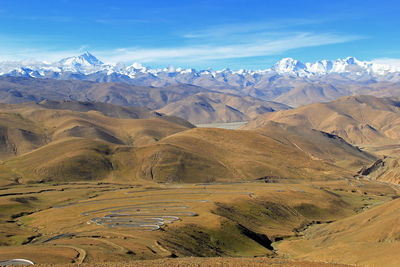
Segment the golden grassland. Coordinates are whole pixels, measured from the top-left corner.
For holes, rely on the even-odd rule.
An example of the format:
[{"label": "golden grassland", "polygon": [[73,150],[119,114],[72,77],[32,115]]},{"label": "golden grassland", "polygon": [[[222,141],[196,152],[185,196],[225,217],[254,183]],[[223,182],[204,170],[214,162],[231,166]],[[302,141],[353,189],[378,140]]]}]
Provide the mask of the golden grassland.
[{"label": "golden grassland", "polygon": [[[399,213],[394,213],[398,203],[396,190],[390,186],[366,180],[341,180],[305,182],[284,180],[273,183],[258,182],[195,184],[158,184],[150,182],[131,184],[120,184],[85,182],[50,184],[33,184],[26,186],[17,185],[4,187],[0,192],[0,244],[0,259],[17,258],[26,258],[40,264],[56,264],[79,263],[113,265],[137,264],[131,261],[180,257],[176,260],[160,260],[147,263],[189,266],[197,262],[207,266],[215,262],[234,262],[234,259],[179,259],[191,256],[204,257],[272,257],[276,259],[256,259],[247,266],[265,260],[273,265],[281,260],[288,266],[325,266],[317,262],[356,264],[360,262],[365,264],[384,261],[389,255],[385,253],[376,253],[362,261],[364,254],[360,252],[363,247],[374,247],[378,237],[381,248],[395,253],[399,246],[397,222]],[[196,216],[180,216],[179,220],[164,225],[158,230],[148,232],[148,228],[98,225],[90,221],[94,217],[102,217],[111,211],[129,205],[142,205],[140,212],[156,213],[161,211],[146,210],[145,206],[159,207],[172,215],[178,211],[170,205],[188,205],[187,211],[194,212]],[[335,236],[326,244],[329,251],[345,249],[354,256],[342,258],[339,252],[335,256],[319,258],[321,254],[308,254],[295,250],[300,247],[306,250],[315,243],[322,252],[325,243],[318,243],[324,235],[310,233],[315,227],[326,227]],[[363,222],[367,227],[350,227],[353,243],[358,238],[363,241],[362,246],[351,246],[351,240],[340,232],[349,225],[358,225]],[[307,242],[304,246],[289,246],[297,242]],[[382,210],[392,217],[377,216]],[[367,236],[367,231],[374,231],[374,237]],[[366,220],[372,216],[376,223]],[[348,241],[347,247],[341,247]],[[397,263],[394,258],[391,264]]]},{"label": "golden grassland", "polygon": [[[324,264],[398,265],[399,244],[399,195],[397,186],[385,183],[393,178],[398,162],[387,157],[379,167],[376,155],[381,156],[388,152],[395,158],[398,148],[394,143],[365,144],[362,151],[338,136],[311,129],[313,125],[290,125],[271,121],[251,130],[231,130],[207,128],[195,128],[183,120],[158,114],[145,109],[135,109],[96,104],[72,102],[46,102],[41,104],[0,105],[0,259],[27,258],[39,264],[86,264],[90,266],[136,265],[201,266],[246,264],[250,266],[266,264],[278,266],[328,266]],[[397,137],[392,134],[397,127],[394,120],[392,130],[378,131],[385,141]],[[365,98],[345,98],[339,101],[339,106],[360,101]],[[363,132],[364,140],[380,139],[369,131]],[[383,104],[367,98],[376,107],[384,110]],[[383,112],[390,119],[396,108]],[[386,175],[392,178],[378,179]]]},{"label": "golden grassland", "polygon": [[400,239],[400,199],[397,199],[351,217],[326,225],[317,225],[309,228],[304,234],[304,238],[299,240],[283,241],[275,246],[280,253],[293,257],[311,261],[315,260],[330,261],[340,258],[342,263],[355,264],[362,266],[399,266],[400,260],[398,256],[400,251],[399,245]]}]

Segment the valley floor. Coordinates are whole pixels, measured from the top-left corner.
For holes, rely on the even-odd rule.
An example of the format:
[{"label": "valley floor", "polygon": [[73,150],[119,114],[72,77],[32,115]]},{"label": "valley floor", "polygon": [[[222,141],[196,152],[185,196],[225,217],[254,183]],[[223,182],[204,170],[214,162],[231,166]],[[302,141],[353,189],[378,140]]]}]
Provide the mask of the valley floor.
[{"label": "valley floor", "polygon": [[239,128],[247,123],[247,121],[245,121],[243,122],[222,123],[217,123],[201,124],[197,124],[196,127],[205,128],[214,128],[229,129],[233,130]]},{"label": "valley floor", "polygon": [[[365,265],[392,259],[386,266],[396,266],[400,240],[400,231],[398,221],[399,191],[394,187],[365,179],[347,178],[330,181],[265,180],[229,183],[189,184],[159,184],[147,182],[132,184],[120,184],[85,182],[50,184],[10,185],[0,189],[0,260],[21,258],[31,260],[37,264],[87,264],[91,266],[137,265],[144,266],[212,266],[218,265],[241,266],[330,266],[325,263],[357,264],[361,262]],[[337,253],[330,257],[323,256],[324,247]],[[361,250],[373,246],[375,254],[367,255]],[[364,224],[366,231],[376,235],[368,235],[361,229],[352,226]],[[317,237],[313,235],[315,226],[321,231]],[[352,230],[351,236],[346,238],[347,228]],[[350,246],[343,246],[343,242],[348,242],[354,239]],[[379,231],[383,227],[392,231]],[[332,241],[320,240],[324,236]],[[341,249],[346,249],[347,254],[341,253]],[[352,257],[340,257],[350,253]],[[386,217],[379,216],[381,211]],[[296,247],[291,244],[302,244]]]}]

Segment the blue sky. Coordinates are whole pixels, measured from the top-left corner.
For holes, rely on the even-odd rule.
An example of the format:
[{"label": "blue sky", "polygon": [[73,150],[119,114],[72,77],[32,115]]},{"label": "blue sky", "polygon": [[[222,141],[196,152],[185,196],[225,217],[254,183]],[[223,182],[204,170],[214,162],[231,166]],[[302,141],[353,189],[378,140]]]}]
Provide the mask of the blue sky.
[{"label": "blue sky", "polygon": [[200,69],[210,67],[216,69],[227,67],[234,69],[265,69],[283,57],[291,57],[307,62],[323,59],[334,59],[354,56],[362,60],[376,60],[393,64],[400,64],[400,3],[396,1],[375,0],[319,1],[310,0],[296,1],[242,0],[152,1],[50,0],[31,1],[0,0],[0,61],[9,60],[34,59],[52,61],[89,51],[105,62],[139,62],[151,67],[164,67],[170,65]]}]

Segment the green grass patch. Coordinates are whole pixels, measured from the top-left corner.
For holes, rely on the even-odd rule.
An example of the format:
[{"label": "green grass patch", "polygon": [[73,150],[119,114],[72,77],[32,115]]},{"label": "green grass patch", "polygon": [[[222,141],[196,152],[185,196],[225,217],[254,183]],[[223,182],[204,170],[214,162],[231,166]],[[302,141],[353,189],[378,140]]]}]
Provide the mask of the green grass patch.
[{"label": "green grass patch", "polygon": [[258,242],[244,234],[242,229],[236,224],[230,221],[224,221],[219,229],[200,228],[195,225],[189,225],[173,229],[168,231],[167,237],[163,239],[162,244],[177,255],[182,256],[217,257],[215,256],[238,256],[242,257],[246,256],[250,257],[255,256],[266,256],[274,253]]},{"label": "green grass patch", "polygon": [[31,223],[35,220],[35,218],[28,215],[24,216],[23,216],[19,218],[19,221],[25,225],[29,225]]}]

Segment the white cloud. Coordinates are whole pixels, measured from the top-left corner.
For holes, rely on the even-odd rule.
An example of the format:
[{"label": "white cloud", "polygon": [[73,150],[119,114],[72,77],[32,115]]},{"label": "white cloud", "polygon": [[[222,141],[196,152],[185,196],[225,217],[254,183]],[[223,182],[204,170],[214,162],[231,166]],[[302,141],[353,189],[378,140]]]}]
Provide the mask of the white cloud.
[{"label": "white cloud", "polygon": [[[320,46],[347,42],[360,39],[365,37],[354,35],[340,35],[332,33],[323,33],[295,32],[289,33],[277,32],[269,34],[257,34],[253,32],[238,40],[229,40],[225,42],[212,43],[207,41],[206,39],[195,43],[187,43],[181,46],[152,48],[134,47],[126,47],[102,50],[90,49],[88,50],[104,62],[134,62],[164,64],[207,64],[212,61],[216,60],[278,55],[293,49]],[[54,48],[45,48],[37,49],[33,48],[3,47],[0,46],[0,61],[9,60],[30,60],[35,59],[41,61],[56,61],[62,58],[81,54],[89,46],[83,45],[74,49],[62,50],[58,50]],[[236,34],[245,34],[245,28],[235,29]],[[233,33],[233,29],[228,27],[225,31]],[[253,30],[257,28],[253,25]]]},{"label": "white cloud", "polygon": [[374,63],[386,65],[392,66],[400,68],[400,58],[378,58],[373,60],[370,62]]},{"label": "white cloud", "polygon": [[292,35],[278,38],[261,39],[256,41],[246,42],[238,44],[224,45],[189,45],[180,47],[176,47],[145,49],[136,47],[128,48],[121,48],[110,51],[98,51],[95,53],[108,62],[117,62],[122,61],[126,62],[133,61],[137,61],[145,63],[164,62],[203,62],[213,60],[251,57],[276,55],[292,49],[317,46],[347,42],[363,38],[359,36],[341,36],[334,34],[296,33]]},{"label": "white cloud", "polygon": [[234,24],[216,25],[203,29],[182,34],[182,37],[189,39],[206,39],[208,40],[218,38],[216,39],[235,38],[240,38],[244,36],[248,37],[255,38],[265,33],[274,34],[274,33],[270,31],[275,31],[275,35],[281,33],[283,28],[285,29],[312,24],[316,24],[321,23],[321,20],[301,19],[288,19],[286,20],[270,21]]}]

